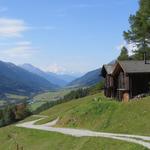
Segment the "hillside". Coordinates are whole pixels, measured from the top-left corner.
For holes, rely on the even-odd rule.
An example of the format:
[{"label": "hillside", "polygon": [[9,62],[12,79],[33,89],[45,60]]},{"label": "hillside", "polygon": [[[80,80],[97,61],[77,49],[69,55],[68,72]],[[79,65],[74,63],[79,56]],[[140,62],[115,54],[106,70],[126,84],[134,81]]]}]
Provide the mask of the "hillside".
[{"label": "hillside", "polygon": [[[150,130],[149,126],[150,122],[150,100],[149,102],[150,97],[145,98],[140,101],[134,101],[127,103],[122,103],[110,100],[106,98],[101,94],[95,94],[97,95],[90,96],[80,99],[57,105],[50,109],[41,113],[40,115],[49,115],[48,119],[43,120],[38,122],[38,124],[45,123],[52,120],[57,118],[59,115],[60,119],[56,127],[67,127],[76,128],[89,129],[99,131],[111,132],[116,133],[136,134],[143,135],[150,135]],[[122,141],[103,138],[86,137],[78,138],[57,133],[51,132],[41,131],[32,129],[18,128],[12,125],[0,129],[0,141],[4,144],[0,145],[0,149],[7,150],[9,145],[12,149],[15,148],[14,140],[26,149],[36,149],[41,150],[46,149],[50,149],[54,150],[59,149],[64,150],[68,149],[75,150],[93,150],[93,149],[97,150],[100,148],[106,150],[114,150],[118,149],[123,150],[147,150],[147,149],[139,145]],[[30,120],[37,119],[34,117],[29,117],[24,121]]]},{"label": "hillside", "polygon": [[16,144],[17,142],[20,148],[22,147],[26,150],[75,150],[124,150],[149,150],[144,147],[138,145],[125,142],[121,141],[111,140],[113,139],[100,138],[88,137],[78,138],[61,134],[52,132],[48,132],[31,129],[19,128],[12,126],[6,126],[8,127],[1,128],[0,131],[0,142],[4,144],[0,144],[0,149],[3,150],[8,150],[8,149],[12,150],[16,150]]},{"label": "hillside", "polygon": [[38,68],[30,64],[24,64],[19,66],[26,70],[30,72],[38,75],[44,78],[54,84],[62,87],[69,83],[70,82],[75,79],[75,77],[68,75],[60,75],[50,72],[45,72]]},{"label": "hillside", "polygon": [[57,88],[57,86],[56,86],[45,79],[39,76],[29,72],[11,63],[8,63],[0,61],[0,80],[1,78],[0,87],[0,96],[1,98],[5,98],[5,94],[8,93],[20,95],[31,95],[31,94],[43,91],[49,90],[53,90]]},{"label": "hillside", "polygon": [[96,69],[96,70],[86,73],[85,75],[81,77],[76,79],[67,85],[69,87],[85,87],[92,86],[96,84],[102,80],[102,77],[100,75],[100,69]]},{"label": "hillside", "polygon": [[137,100],[132,101],[128,103],[123,103],[115,101],[113,101],[103,96],[103,94],[95,94],[97,95],[90,96],[76,100],[71,101],[63,104],[58,105],[46,111],[41,113],[43,115],[48,115],[49,117],[48,119],[41,121],[41,123],[46,122],[53,119],[58,117],[59,116],[61,118],[57,125],[63,127],[84,128],[99,131],[111,132],[122,133],[133,134],[146,135],[150,135],[150,130],[149,126],[150,122],[149,117],[150,119],[150,97],[143,98],[143,99],[139,101]]}]

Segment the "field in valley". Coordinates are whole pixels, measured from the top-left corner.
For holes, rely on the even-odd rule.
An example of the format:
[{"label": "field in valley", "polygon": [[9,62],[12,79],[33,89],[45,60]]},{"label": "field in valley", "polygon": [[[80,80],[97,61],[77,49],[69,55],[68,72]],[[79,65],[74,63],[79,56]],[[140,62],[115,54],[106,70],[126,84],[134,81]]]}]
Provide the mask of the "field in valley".
[{"label": "field in valley", "polygon": [[39,94],[35,96],[34,96],[32,100],[33,100],[33,104],[32,102],[31,104],[30,107],[31,105],[31,110],[34,111],[35,110],[44,104],[48,102],[55,101],[60,100],[58,99],[65,97],[63,96],[70,92],[70,89],[64,89],[59,91],[53,92],[48,92]]}]

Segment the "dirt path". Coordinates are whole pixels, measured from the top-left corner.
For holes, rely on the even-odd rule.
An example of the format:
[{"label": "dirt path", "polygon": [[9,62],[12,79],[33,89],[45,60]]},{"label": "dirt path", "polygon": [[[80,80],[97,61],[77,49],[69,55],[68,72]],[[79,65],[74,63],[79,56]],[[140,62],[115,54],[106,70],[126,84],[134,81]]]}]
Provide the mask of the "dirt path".
[{"label": "dirt path", "polygon": [[34,129],[43,130],[47,131],[56,132],[60,133],[77,137],[101,137],[114,139],[119,140],[125,141],[133,143],[139,144],[150,149],[150,136],[141,136],[137,135],[119,134],[107,133],[101,132],[97,132],[89,130],[80,129],[64,128],[60,128],[52,127],[58,122],[59,118],[51,122],[45,124],[39,125],[35,125],[35,121],[36,122],[45,118],[47,116],[40,116],[43,118],[23,123],[20,123],[15,126],[20,127]]}]

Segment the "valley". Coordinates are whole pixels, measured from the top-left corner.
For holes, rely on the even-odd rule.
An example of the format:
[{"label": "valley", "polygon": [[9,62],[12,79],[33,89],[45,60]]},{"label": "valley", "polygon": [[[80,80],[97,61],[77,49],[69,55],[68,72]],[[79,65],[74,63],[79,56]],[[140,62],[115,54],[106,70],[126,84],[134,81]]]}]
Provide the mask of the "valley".
[{"label": "valley", "polygon": [[50,0],[38,1],[2,0],[0,3],[0,150],[150,150],[150,0],[110,0],[96,0],[92,1],[88,0],[66,0],[54,1]]}]

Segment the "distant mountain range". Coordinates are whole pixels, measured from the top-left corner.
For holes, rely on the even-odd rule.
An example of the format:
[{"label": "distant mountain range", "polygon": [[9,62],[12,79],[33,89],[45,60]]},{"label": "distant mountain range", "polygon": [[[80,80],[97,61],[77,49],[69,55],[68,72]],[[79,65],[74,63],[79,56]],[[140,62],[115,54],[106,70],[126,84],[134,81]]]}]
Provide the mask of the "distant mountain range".
[{"label": "distant mountain range", "polygon": [[67,87],[87,87],[92,86],[96,84],[102,80],[102,77],[100,75],[101,69],[97,69],[93,71],[91,71],[87,73],[81,77],[76,79],[67,85]]},{"label": "distant mountain range", "polygon": [[81,77],[77,78],[69,75],[65,75],[57,74],[50,72],[45,72],[34,66],[30,64],[24,64],[19,66],[26,70],[33,73],[38,75],[46,79],[52,83],[59,86],[60,87],[81,87],[90,86],[94,85],[99,82],[102,78],[100,75],[100,69],[97,69],[93,71],[91,71],[87,73]]},{"label": "distant mountain range", "polygon": [[0,61],[0,96],[3,97],[5,93],[21,94],[26,95],[30,95],[34,93],[40,92],[42,91],[53,90],[58,88],[58,86],[53,84],[47,80],[42,77],[41,77],[26,70],[21,68],[21,67],[15,65],[11,63],[8,63]]},{"label": "distant mountain range", "polygon": [[86,87],[94,85],[100,81],[102,79],[100,75],[100,69],[99,69],[89,72],[81,77],[75,79],[76,77],[68,75],[60,75],[53,73],[49,72],[45,72],[34,66],[30,64],[25,64],[18,66],[12,63],[9,63],[0,61],[0,99],[1,99],[5,98],[5,94],[10,93],[10,94],[23,95],[31,96],[32,95],[40,92],[57,90],[57,89],[65,87],[69,88],[70,87]]},{"label": "distant mountain range", "polygon": [[73,81],[76,77],[69,75],[64,75],[66,74],[62,75],[57,74],[50,72],[45,72],[34,66],[30,64],[24,64],[19,66],[26,70],[30,72],[35,74],[44,78],[52,83],[61,87],[63,87],[69,83],[69,82]]}]

